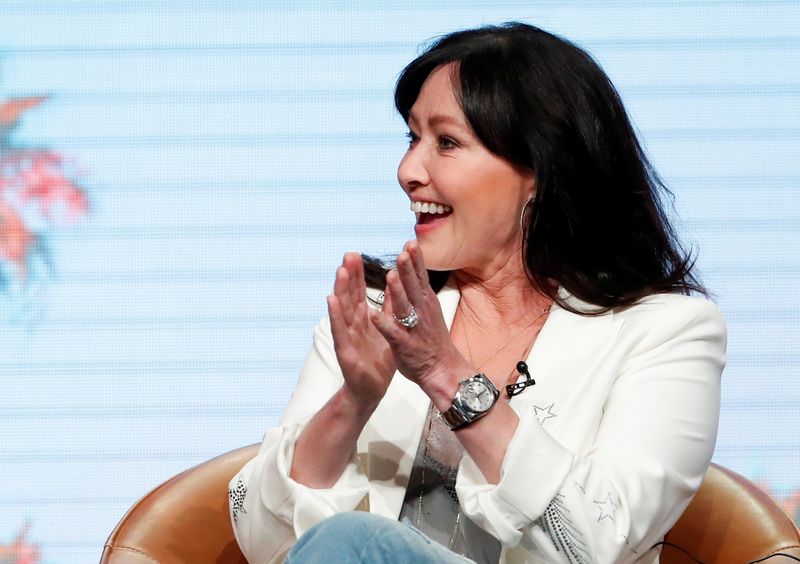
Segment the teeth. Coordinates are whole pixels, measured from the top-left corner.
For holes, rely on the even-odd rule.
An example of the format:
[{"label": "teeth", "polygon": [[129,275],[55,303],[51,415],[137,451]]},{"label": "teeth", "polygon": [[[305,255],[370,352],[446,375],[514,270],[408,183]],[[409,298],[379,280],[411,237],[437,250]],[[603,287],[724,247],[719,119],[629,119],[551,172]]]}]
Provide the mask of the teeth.
[{"label": "teeth", "polygon": [[451,207],[447,205],[439,204],[432,202],[421,202],[417,201],[411,203],[410,210],[416,213],[443,214],[452,211]]}]

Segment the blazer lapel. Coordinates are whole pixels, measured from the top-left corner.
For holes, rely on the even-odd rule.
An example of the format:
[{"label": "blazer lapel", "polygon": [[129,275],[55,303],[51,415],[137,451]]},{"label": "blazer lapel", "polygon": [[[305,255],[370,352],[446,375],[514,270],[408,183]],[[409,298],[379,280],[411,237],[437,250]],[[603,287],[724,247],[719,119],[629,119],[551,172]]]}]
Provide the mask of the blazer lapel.
[{"label": "blazer lapel", "polygon": [[[597,316],[584,316],[573,313],[554,304],[543,328],[534,344],[527,360],[530,373],[536,382],[535,386],[513,398],[510,403],[521,417],[525,410],[533,410],[542,427],[566,446],[567,440],[561,431],[563,422],[576,401],[585,390],[597,368],[611,349],[622,323],[610,312]],[[567,298],[568,304],[579,309],[592,307],[574,298]]]}]

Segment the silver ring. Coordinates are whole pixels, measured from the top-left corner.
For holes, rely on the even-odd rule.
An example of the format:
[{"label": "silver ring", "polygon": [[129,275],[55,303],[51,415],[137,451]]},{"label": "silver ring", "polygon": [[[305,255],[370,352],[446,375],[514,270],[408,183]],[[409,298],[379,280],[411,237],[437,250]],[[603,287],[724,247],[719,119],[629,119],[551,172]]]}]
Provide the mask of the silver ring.
[{"label": "silver ring", "polygon": [[402,317],[397,317],[395,314],[394,318],[397,322],[409,329],[414,327],[419,323],[419,318],[412,304],[410,311],[406,316]]}]

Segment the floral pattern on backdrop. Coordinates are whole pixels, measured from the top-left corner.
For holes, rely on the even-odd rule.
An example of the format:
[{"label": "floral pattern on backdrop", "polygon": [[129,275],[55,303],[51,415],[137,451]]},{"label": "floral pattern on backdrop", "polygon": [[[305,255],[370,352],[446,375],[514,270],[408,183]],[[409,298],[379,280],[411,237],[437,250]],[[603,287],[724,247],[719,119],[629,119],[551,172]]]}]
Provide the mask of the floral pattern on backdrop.
[{"label": "floral pattern on backdrop", "polygon": [[38,546],[26,540],[29,526],[26,522],[10,544],[0,544],[0,564],[39,564],[41,561],[40,550]]},{"label": "floral pattern on backdrop", "polygon": [[[83,172],[70,160],[56,151],[42,147],[31,147],[13,142],[13,133],[20,123],[23,113],[38,106],[47,100],[46,95],[8,99],[0,104],[0,300],[31,300],[31,289],[48,278],[54,271],[47,241],[57,230],[72,225],[89,211],[89,202],[86,192],[78,183]],[[6,321],[15,321],[14,313],[24,312],[23,308],[9,308],[4,316]]]}]

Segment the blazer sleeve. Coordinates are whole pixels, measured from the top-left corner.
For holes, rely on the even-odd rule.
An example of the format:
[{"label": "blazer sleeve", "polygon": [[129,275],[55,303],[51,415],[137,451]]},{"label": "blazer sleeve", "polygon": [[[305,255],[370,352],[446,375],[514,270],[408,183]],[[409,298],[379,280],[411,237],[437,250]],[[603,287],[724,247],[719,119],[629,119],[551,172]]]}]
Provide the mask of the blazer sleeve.
[{"label": "blazer sleeve", "polygon": [[306,424],[342,385],[343,379],[334,353],[329,321],[326,317],[315,330],[312,348],[306,359],[297,385],[278,427],[267,431],[257,456],[246,464],[230,482],[229,492],[233,529],[240,548],[250,563],[280,562],[297,539],[315,524],[336,513],[355,509],[368,492],[368,481],[354,457],[334,486],[328,489],[312,489],[292,480],[289,476],[295,443]]},{"label": "blazer sleeve", "polygon": [[565,448],[544,429],[531,410],[523,414],[503,460],[499,484],[487,484],[475,463],[465,454],[458,478],[457,491],[464,511],[474,521],[499,539],[507,553],[522,554],[521,561],[576,562],[631,562],[641,559],[668,531],[684,511],[702,481],[713,452],[718,424],[720,393],[719,382],[725,359],[726,332],[723,318],[715,306],[704,300],[682,297],[632,322],[634,336],[629,335],[618,373],[603,404],[599,426],[587,450],[579,455]]}]

